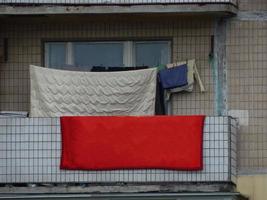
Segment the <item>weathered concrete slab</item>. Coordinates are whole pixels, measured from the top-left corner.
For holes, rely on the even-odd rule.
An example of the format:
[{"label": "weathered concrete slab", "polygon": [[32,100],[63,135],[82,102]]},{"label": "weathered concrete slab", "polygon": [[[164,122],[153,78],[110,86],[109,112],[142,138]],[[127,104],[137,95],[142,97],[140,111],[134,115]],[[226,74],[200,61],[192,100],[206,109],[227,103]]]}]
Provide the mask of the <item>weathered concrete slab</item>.
[{"label": "weathered concrete slab", "polygon": [[27,6],[22,6],[0,5],[0,15],[36,15],[59,14],[106,14],[139,13],[174,13],[189,14],[196,13],[209,14],[232,15],[237,13],[237,8],[232,4],[163,4],[155,4],[151,5],[105,5],[71,6],[49,5]]},{"label": "weathered concrete slab", "polygon": [[256,12],[248,11],[241,11],[237,14],[236,18],[234,18],[235,20],[246,21],[267,21],[267,12],[265,11],[254,11]]},{"label": "weathered concrete slab", "polygon": [[53,184],[45,186],[23,187],[18,187],[10,186],[0,187],[0,194],[12,194],[16,193],[25,194],[33,194],[48,193],[52,194],[73,193],[77,193],[81,194],[88,193],[96,194],[119,193],[127,194],[132,193],[152,193],[159,192],[164,193],[187,192],[235,192],[235,186],[229,182],[230,183],[204,183],[198,182],[200,183],[183,183],[185,184],[178,183],[174,183],[148,184],[147,185],[141,184],[118,184],[108,185],[98,184],[92,185],[92,184],[81,186],[59,185],[53,185]]},{"label": "weathered concrete slab", "polygon": [[0,195],[0,199],[115,199],[128,199],[135,200],[139,199],[156,200],[164,199],[169,200],[202,200],[206,199],[213,200],[245,200],[249,199],[236,192],[215,192],[209,193],[211,192],[205,193],[207,192],[187,193],[163,193],[157,192],[159,193],[140,193],[118,194],[90,194],[92,193],[84,194],[40,194],[36,195],[30,194],[19,194]]}]

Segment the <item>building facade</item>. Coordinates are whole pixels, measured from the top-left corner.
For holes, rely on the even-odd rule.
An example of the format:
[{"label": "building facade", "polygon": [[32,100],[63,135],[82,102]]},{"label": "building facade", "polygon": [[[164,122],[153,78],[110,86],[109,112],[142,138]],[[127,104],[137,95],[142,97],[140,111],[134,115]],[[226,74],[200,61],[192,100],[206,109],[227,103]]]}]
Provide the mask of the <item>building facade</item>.
[{"label": "building facade", "polygon": [[[220,150],[214,152],[207,146],[208,155],[216,159],[207,162],[214,162],[205,174],[184,174],[160,171],[140,172],[130,171],[121,171],[114,175],[108,173],[100,174],[91,174],[88,179],[81,179],[84,174],[72,174],[68,179],[73,183],[94,183],[93,186],[83,187],[70,185],[68,188],[50,187],[49,193],[47,187],[39,187],[40,193],[55,194],[57,190],[64,194],[75,193],[95,194],[94,192],[106,195],[110,194],[109,198],[125,198],[130,193],[130,198],[141,198],[139,194],[148,192],[142,198],[211,199],[233,199],[241,193],[253,200],[264,199],[266,192],[263,187],[267,182],[267,135],[266,131],[267,107],[267,60],[265,56],[267,52],[267,2],[263,0],[243,0],[235,1],[231,0],[189,1],[184,0],[126,1],[91,1],[31,1],[23,0],[11,1],[5,0],[0,3],[0,111],[29,111],[30,97],[30,88],[29,65],[52,67],[56,65],[83,65],[89,62],[78,46],[103,45],[107,49],[110,43],[118,60],[106,60],[107,64],[114,61],[114,65],[128,66],[142,64],[137,55],[139,46],[141,56],[144,51],[142,45],[150,45],[147,50],[159,49],[165,53],[160,61],[150,61],[157,64],[195,59],[201,77],[207,91],[202,93],[197,85],[192,93],[182,92],[171,97],[170,115],[191,115],[202,114],[213,117],[206,123],[208,139],[220,142],[220,136],[224,133],[231,135],[223,139],[234,146],[221,147],[230,153],[222,153],[221,157],[227,157],[226,161],[220,162]],[[2,153],[2,163],[1,184],[60,183],[66,184],[68,178],[61,181],[57,178],[42,179],[46,176],[43,169],[33,173],[24,173],[23,169],[28,170],[30,166],[43,166],[39,164],[23,165],[23,161],[11,162],[20,155],[8,154],[7,145],[17,139],[5,137]],[[18,133],[28,133],[21,127],[41,126],[43,122],[37,121],[27,122],[13,119],[9,123],[6,119],[1,122],[2,134],[10,133],[19,138],[18,143],[24,141]],[[35,189],[28,187],[5,187],[1,188],[4,195],[17,191],[26,193]],[[58,133],[58,121],[44,122],[51,133]],[[238,127],[227,115],[237,119],[239,124],[237,133],[230,129],[225,130],[223,125]],[[9,147],[19,152],[23,148],[14,144]],[[200,192],[210,196],[194,196],[191,192]],[[151,195],[151,192],[164,193],[157,196]],[[15,126],[20,127],[18,130],[11,130]],[[228,170],[219,167],[224,164]],[[220,130],[217,137],[215,128]],[[104,53],[101,47],[98,54]],[[27,156],[31,151],[27,147]],[[112,197],[112,193],[121,193]],[[234,148],[236,137],[237,149]],[[101,187],[102,183],[110,183]],[[9,167],[15,170],[7,171]],[[218,125],[213,129],[211,125]]]}]

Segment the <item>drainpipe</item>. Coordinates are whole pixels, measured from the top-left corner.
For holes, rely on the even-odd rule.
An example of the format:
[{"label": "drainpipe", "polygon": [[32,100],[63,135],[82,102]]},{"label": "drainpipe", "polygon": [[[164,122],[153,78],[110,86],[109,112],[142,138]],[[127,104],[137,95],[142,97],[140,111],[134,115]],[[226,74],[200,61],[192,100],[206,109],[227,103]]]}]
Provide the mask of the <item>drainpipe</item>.
[{"label": "drainpipe", "polygon": [[226,52],[226,34],[227,22],[226,18],[219,18],[215,20],[214,25],[214,36],[211,37],[211,51],[209,57],[209,62],[211,67],[214,87],[214,105],[215,115],[219,116],[223,116],[227,115],[227,75]]}]

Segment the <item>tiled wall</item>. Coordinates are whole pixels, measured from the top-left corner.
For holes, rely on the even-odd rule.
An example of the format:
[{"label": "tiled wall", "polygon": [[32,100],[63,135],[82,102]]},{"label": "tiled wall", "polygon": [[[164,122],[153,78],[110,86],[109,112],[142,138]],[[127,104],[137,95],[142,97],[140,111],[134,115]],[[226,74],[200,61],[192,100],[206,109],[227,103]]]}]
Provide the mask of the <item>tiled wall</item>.
[{"label": "tiled wall", "polygon": [[238,3],[239,5],[239,9],[243,11],[252,11],[267,10],[267,1],[265,0],[239,0]]},{"label": "tiled wall", "polygon": [[[227,51],[228,73],[228,100],[230,113],[233,113],[241,119],[240,124],[240,130],[238,146],[238,160],[240,173],[244,173],[249,174],[257,172],[266,172],[267,164],[267,21],[259,18],[257,19],[249,19],[248,16],[246,20],[232,18],[228,23],[227,32]],[[266,15],[267,9],[267,0],[239,0],[240,10],[249,12],[260,11],[262,16]]]},{"label": "tiled wall", "polygon": [[212,21],[208,19],[197,20],[192,18],[166,17],[159,17],[149,18],[145,16],[130,18],[125,17],[109,17],[93,21],[78,18],[75,23],[63,21],[53,22],[49,23],[46,19],[39,23],[35,22],[25,23],[19,23],[16,19],[11,23],[1,25],[0,38],[8,38],[8,63],[0,62],[0,110],[14,110],[27,111],[29,108],[29,64],[41,65],[42,52],[41,43],[42,39],[83,39],[88,40],[97,38],[100,39],[125,39],[129,38],[144,39],[151,39],[166,38],[172,40],[172,53],[173,61],[178,61],[195,58],[202,78],[207,91],[206,93],[200,93],[198,85],[193,93],[182,93],[173,97],[173,109],[175,114],[205,114],[209,115],[213,114],[213,87],[210,68],[208,61],[208,56],[210,49],[210,37],[212,33]]},{"label": "tiled wall", "polygon": [[257,22],[240,21],[236,22],[231,22],[228,34],[227,48],[229,67],[229,110],[239,110],[240,114],[243,115],[243,121],[241,127],[239,141],[239,165],[241,169],[246,168],[262,168],[267,167],[267,104],[267,61],[266,57],[267,53],[267,22]]},{"label": "tiled wall", "polygon": [[236,181],[236,121],[228,117],[207,117],[205,121],[203,139],[203,170],[199,171],[156,170],[155,169],[141,170],[123,170],[101,171],[72,171],[59,169],[61,147],[59,118],[32,118],[0,119],[0,183],[51,183],[59,182],[63,183],[78,182],[138,182],[215,182]]}]

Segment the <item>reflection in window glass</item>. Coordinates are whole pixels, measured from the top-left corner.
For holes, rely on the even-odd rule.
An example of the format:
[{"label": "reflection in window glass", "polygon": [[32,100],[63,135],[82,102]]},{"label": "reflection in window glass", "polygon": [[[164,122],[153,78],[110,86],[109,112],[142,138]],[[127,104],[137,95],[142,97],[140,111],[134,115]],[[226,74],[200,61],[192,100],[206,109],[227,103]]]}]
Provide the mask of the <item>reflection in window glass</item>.
[{"label": "reflection in window glass", "polygon": [[106,42],[49,42],[45,43],[45,66],[47,67],[74,70],[79,67],[79,70],[83,69],[90,70],[92,66],[114,67],[137,66],[149,66],[151,67],[170,62],[170,45],[169,41],[123,41],[119,42],[115,41],[111,42]]},{"label": "reflection in window glass", "polygon": [[98,66],[123,66],[123,43],[74,43],[73,49],[74,53],[74,65],[80,67],[87,66],[85,67]]},{"label": "reflection in window glass", "polygon": [[162,42],[137,42],[135,43],[136,63],[137,66],[156,66],[162,64],[167,64],[169,61],[169,46],[168,42]]},{"label": "reflection in window glass", "polygon": [[53,68],[60,68],[66,65],[66,43],[54,42],[52,43],[47,43],[45,47],[46,49],[46,65]]}]

